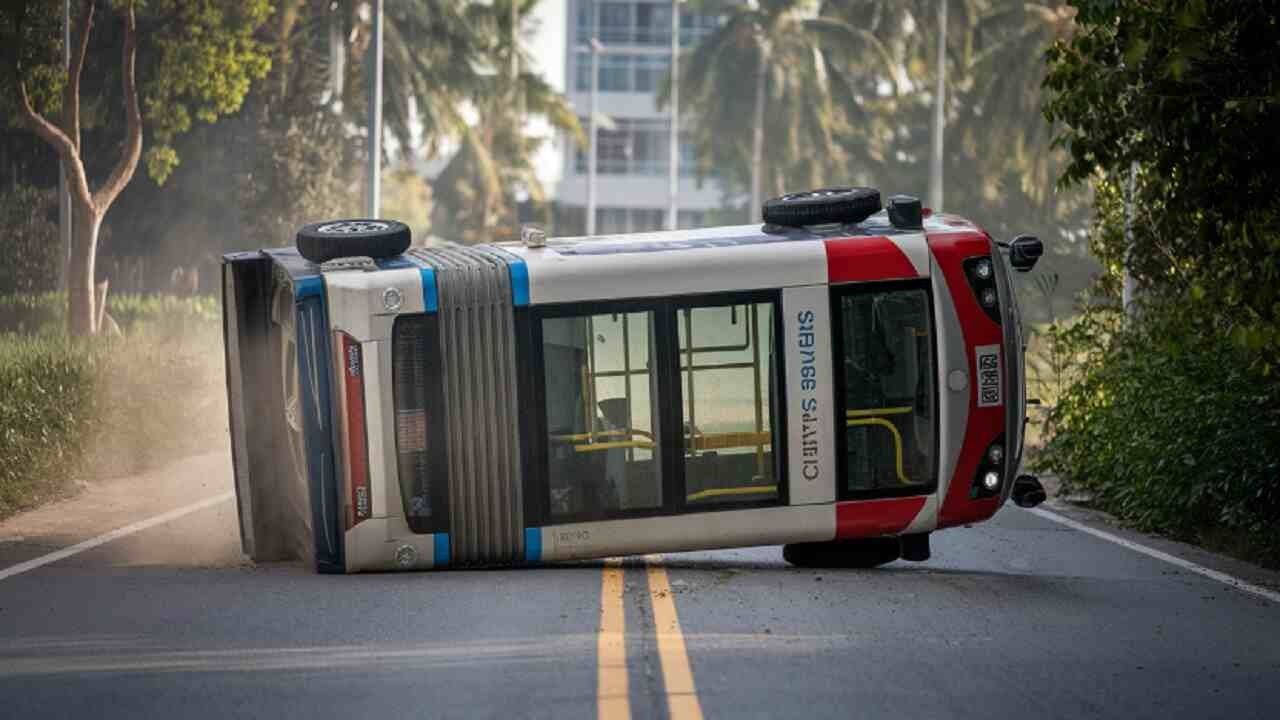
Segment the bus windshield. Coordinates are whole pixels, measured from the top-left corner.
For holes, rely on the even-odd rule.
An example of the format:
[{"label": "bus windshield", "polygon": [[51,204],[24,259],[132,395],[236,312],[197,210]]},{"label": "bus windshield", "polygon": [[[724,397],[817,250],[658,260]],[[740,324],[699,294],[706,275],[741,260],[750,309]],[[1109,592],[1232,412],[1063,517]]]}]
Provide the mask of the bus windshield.
[{"label": "bus windshield", "polygon": [[838,341],[841,352],[845,426],[842,441],[845,457],[845,474],[841,495],[848,497],[924,493],[935,484],[935,400],[932,331],[929,294],[922,286],[881,290],[838,291]]}]

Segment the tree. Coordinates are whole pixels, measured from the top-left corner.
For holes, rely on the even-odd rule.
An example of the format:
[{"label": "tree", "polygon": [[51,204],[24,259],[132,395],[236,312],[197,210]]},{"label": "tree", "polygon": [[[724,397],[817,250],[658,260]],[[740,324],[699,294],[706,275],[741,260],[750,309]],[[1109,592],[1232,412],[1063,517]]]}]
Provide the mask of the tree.
[{"label": "tree", "polygon": [[[97,333],[101,316],[95,297],[95,266],[99,232],[104,216],[131,179],[143,155],[143,117],[153,126],[154,141],[147,157],[148,172],[161,183],[179,160],[170,142],[191,127],[193,117],[207,123],[238,108],[251,82],[266,73],[269,63],[250,35],[271,11],[267,1],[235,2],[228,0],[154,0],[148,3],[141,33],[134,0],[107,5],[119,18],[119,84],[126,122],[117,158],[104,180],[93,189],[94,160],[82,138],[81,92],[98,4],[95,0],[80,2],[73,28],[70,62],[64,69],[58,60],[57,3],[39,2],[33,7],[25,0],[6,7],[0,17],[8,67],[3,90],[20,120],[60,156],[72,200],[73,238],[67,277],[69,331],[77,336]],[[150,75],[140,90],[138,83],[138,42],[140,35],[153,43],[144,60]],[[53,122],[47,117],[60,113]]]},{"label": "tree", "polygon": [[1274,189],[1280,181],[1280,138],[1274,130],[1280,98],[1280,7],[1266,2],[1213,3],[1202,1],[1078,0],[1078,34],[1055,43],[1049,54],[1047,118],[1061,125],[1056,142],[1071,154],[1062,182],[1073,185],[1100,178],[1117,186],[1136,162],[1139,169],[1133,201],[1135,212],[1131,248],[1120,233],[1099,234],[1094,240],[1101,254],[1127,262],[1149,302],[1174,304],[1182,316],[1202,318],[1206,332],[1226,332],[1270,369],[1280,360],[1280,201]]},{"label": "tree", "polygon": [[[725,22],[696,45],[680,63],[681,114],[691,127],[701,168],[715,167],[734,186],[747,188],[752,219],[758,217],[766,182],[774,194],[819,183],[844,171],[846,155],[838,137],[848,132],[848,111],[854,103],[844,93],[856,83],[848,74],[862,69],[868,64],[888,63],[888,53],[874,34],[835,17],[819,15],[819,4],[811,0],[762,0],[748,4],[708,4],[705,10],[723,9]],[[744,92],[742,78],[751,78],[751,92]],[[892,76],[891,68],[884,67],[880,76]]]},{"label": "tree", "polygon": [[523,69],[532,66],[530,52],[521,42],[520,27],[512,27],[512,4],[516,5],[519,18],[527,18],[539,0],[498,0],[492,4],[472,6],[469,18],[472,27],[483,28],[481,52],[488,70],[475,79],[467,94],[469,103],[477,110],[478,122],[462,130],[458,150],[435,180],[433,226],[440,232],[468,243],[491,241],[498,236],[514,237],[518,231],[518,203],[525,198],[541,214],[540,222],[549,222],[545,193],[534,171],[534,155],[547,139],[531,136],[525,125],[531,119],[539,119],[577,143],[585,143],[585,135],[569,102],[537,74]]}]

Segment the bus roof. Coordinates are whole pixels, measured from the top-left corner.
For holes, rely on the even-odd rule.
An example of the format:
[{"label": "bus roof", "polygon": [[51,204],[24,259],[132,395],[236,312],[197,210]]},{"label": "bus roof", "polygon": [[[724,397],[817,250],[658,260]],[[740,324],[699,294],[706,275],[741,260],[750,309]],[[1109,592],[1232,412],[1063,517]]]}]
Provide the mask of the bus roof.
[{"label": "bus roof", "polygon": [[828,261],[862,266],[857,279],[897,279],[928,276],[931,270],[925,233],[982,232],[978,227],[957,216],[933,214],[926,217],[924,231],[894,228],[883,211],[858,224],[795,228],[773,228],[759,224],[604,236],[551,238],[544,247],[528,247],[518,242],[499,243],[499,247],[523,259],[528,267],[531,305],[769,289],[820,284],[835,281]]}]

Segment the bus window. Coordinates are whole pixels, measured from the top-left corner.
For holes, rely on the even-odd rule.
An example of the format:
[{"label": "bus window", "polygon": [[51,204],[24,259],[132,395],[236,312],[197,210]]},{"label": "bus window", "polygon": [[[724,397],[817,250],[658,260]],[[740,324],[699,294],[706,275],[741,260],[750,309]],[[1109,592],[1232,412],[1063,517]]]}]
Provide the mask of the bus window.
[{"label": "bus window", "polygon": [[781,498],[774,468],[773,418],[774,378],[774,304],[769,301],[712,307],[679,308],[676,312],[683,419],[685,500],[687,506],[771,502]]},{"label": "bus window", "polygon": [[416,533],[447,531],[449,525],[447,475],[447,459],[444,447],[443,409],[445,404],[440,379],[439,333],[437,315],[400,315],[393,328],[392,356],[393,397],[395,412],[395,437],[398,460],[397,466],[405,518],[411,530]]},{"label": "bus window", "polygon": [[845,482],[841,495],[847,498],[928,492],[935,483],[935,396],[930,301],[925,288],[838,291],[837,364],[843,366]]},{"label": "bus window", "polygon": [[541,326],[548,457],[549,511],[554,519],[603,517],[631,511],[661,508],[663,500],[661,470],[652,399],[658,397],[654,367],[654,314],[650,312],[622,312],[544,319]]}]

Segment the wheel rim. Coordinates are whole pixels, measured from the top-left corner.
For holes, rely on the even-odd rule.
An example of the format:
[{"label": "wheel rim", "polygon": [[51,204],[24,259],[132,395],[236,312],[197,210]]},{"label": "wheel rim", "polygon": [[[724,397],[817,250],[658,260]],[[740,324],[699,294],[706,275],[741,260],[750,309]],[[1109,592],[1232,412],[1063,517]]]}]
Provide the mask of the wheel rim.
[{"label": "wheel rim", "polygon": [[388,231],[391,226],[386,222],[366,220],[345,220],[325,224],[318,227],[316,231],[321,234],[339,234],[340,235]]}]

